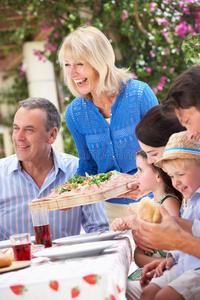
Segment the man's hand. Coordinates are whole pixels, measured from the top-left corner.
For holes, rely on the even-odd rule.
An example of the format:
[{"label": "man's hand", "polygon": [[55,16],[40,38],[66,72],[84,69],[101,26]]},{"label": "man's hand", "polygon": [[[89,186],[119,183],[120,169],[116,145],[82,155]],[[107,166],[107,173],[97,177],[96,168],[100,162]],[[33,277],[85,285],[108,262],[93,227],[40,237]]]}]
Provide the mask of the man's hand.
[{"label": "man's hand", "polygon": [[182,229],[181,228],[174,219],[175,218],[171,217],[163,206],[164,205],[160,205],[159,207],[161,215],[162,215],[162,222],[158,224],[155,224],[143,221],[142,219],[138,219],[139,227],[139,231],[144,244],[145,243],[146,243],[151,246],[152,249],[164,250],[177,250],[178,248],[179,238],[181,234]]},{"label": "man's hand", "polygon": [[[141,236],[140,230],[135,231],[137,232],[133,232],[133,236],[135,244],[140,248],[145,251],[147,251],[153,253],[153,250],[151,249],[154,249],[151,243],[148,242],[144,240],[142,234]],[[138,227],[139,225],[139,220],[138,222]]]}]

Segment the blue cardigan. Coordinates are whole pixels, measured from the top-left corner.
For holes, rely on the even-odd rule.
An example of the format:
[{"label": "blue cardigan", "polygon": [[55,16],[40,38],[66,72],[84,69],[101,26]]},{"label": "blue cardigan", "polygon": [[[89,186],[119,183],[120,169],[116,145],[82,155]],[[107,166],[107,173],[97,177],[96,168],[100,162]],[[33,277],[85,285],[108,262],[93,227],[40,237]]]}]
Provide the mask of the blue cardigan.
[{"label": "blue cardigan", "polygon": [[[129,80],[126,84],[122,84],[121,92],[117,97],[111,109],[110,122],[109,126],[97,107],[93,104],[92,100],[85,99],[80,97],[75,98],[68,106],[65,114],[66,122],[75,141],[79,157],[79,166],[76,173],[84,176],[86,171],[89,174],[105,173],[111,170],[116,170],[124,173],[133,174],[137,171],[135,159],[136,152],[139,150],[139,145],[135,135],[135,128],[137,124],[147,111],[152,107],[159,103],[153,92],[147,84],[143,82],[135,80]],[[115,203],[128,204],[135,201],[125,198],[117,198],[107,201]]]}]

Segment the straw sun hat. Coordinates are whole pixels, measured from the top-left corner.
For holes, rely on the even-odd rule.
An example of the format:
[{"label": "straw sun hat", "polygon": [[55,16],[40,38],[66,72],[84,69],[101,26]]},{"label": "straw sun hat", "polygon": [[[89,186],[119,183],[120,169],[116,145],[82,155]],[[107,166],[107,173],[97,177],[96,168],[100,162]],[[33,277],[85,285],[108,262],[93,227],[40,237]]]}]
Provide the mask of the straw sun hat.
[{"label": "straw sun hat", "polygon": [[187,131],[181,131],[183,132],[176,133],[172,135],[169,139],[164,151],[163,156],[162,158],[155,162],[155,166],[163,168],[162,167],[162,162],[168,160],[179,159],[177,158],[184,159],[189,159],[200,160],[200,142],[192,140],[189,140],[187,135]]}]

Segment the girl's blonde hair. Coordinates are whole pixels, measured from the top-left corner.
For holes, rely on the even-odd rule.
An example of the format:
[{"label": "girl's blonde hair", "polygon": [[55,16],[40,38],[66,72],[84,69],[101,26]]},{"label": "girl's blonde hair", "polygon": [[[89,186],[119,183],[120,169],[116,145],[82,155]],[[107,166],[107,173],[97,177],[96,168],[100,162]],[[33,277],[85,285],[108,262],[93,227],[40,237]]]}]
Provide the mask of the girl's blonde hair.
[{"label": "girl's blonde hair", "polygon": [[[103,91],[109,96],[118,95],[120,91],[121,83],[125,83],[129,79],[133,78],[132,74],[128,72],[128,69],[122,68],[120,69],[115,66],[115,57],[113,49],[109,41],[105,35],[101,31],[96,28],[92,26],[84,26],[79,27],[75,30],[67,35],[62,43],[58,53],[59,64],[63,67],[64,71],[64,76],[65,82],[68,86],[71,92],[75,96],[82,96],[79,92],[77,86],[73,80],[68,76],[65,70],[65,60],[72,59],[78,61],[82,60],[87,62],[97,71],[99,79],[98,78],[97,88],[96,92],[98,97]],[[83,95],[87,98],[91,98],[91,95]]]}]

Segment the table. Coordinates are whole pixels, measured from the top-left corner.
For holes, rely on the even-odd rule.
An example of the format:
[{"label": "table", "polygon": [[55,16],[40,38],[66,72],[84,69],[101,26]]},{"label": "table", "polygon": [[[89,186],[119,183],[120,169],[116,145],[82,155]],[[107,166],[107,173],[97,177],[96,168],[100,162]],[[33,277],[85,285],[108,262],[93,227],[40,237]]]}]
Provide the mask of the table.
[{"label": "table", "polygon": [[104,250],[102,254],[97,256],[53,261],[43,258],[34,258],[30,267],[23,269],[6,273],[0,275],[0,298],[10,300],[15,299],[32,300],[42,300],[46,299],[50,300],[75,299],[79,300],[83,299],[88,300],[121,300],[125,299],[126,285],[129,268],[132,260],[132,251],[133,241],[131,232],[127,231],[118,237],[114,248]]}]

